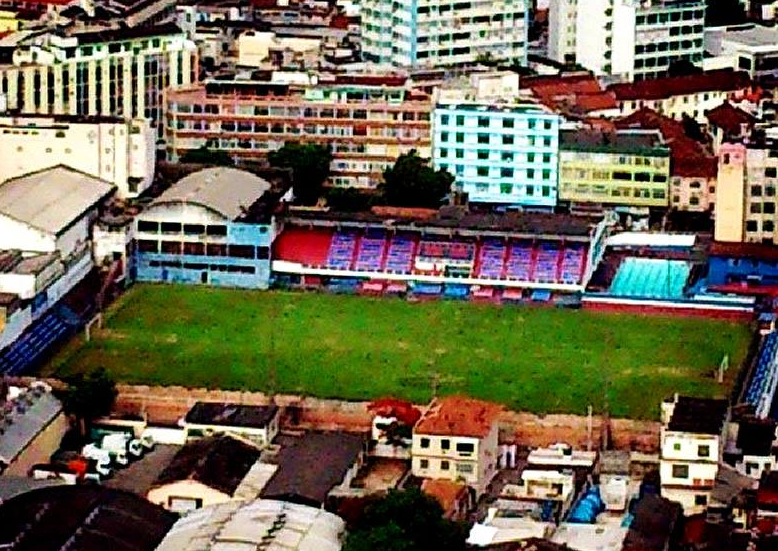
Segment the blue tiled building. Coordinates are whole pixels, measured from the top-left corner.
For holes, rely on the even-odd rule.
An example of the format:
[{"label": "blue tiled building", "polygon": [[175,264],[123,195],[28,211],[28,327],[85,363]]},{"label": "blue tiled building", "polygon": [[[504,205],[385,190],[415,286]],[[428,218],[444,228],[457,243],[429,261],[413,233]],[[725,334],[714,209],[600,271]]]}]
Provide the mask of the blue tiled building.
[{"label": "blue tiled building", "polygon": [[180,180],[156,199],[137,217],[136,248],[137,280],[142,281],[191,283],[230,287],[253,288],[268,288],[270,273],[270,249],[274,233],[272,216],[261,203],[271,187],[266,180],[247,172],[230,168],[210,168],[191,174]]},{"label": "blue tiled building", "polygon": [[557,201],[559,133],[560,120],[559,116],[534,103],[461,100],[436,103],[433,119],[433,161],[436,168],[445,168],[455,176],[457,183],[469,196],[471,202],[510,206],[535,207],[541,209],[552,209]]}]

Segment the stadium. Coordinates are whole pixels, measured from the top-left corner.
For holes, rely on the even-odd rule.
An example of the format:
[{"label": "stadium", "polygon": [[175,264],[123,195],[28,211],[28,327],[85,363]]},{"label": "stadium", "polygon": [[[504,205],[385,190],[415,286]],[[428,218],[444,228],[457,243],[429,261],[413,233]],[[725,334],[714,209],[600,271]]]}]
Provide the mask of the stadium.
[{"label": "stadium", "polygon": [[[653,418],[655,404],[644,404],[645,384],[659,395],[680,391],[708,397],[742,390],[734,368],[718,384],[713,375],[725,356],[736,367],[749,362],[750,320],[771,301],[772,261],[753,249],[727,250],[693,235],[621,232],[616,219],[527,212],[481,214],[459,205],[433,210],[378,207],[358,214],[289,207],[287,187],[253,174],[224,167],[190,173],[128,215],[106,207],[91,231],[97,267],[67,297],[67,328],[63,328],[61,305],[40,313],[0,353],[0,371],[11,374],[30,373],[46,362],[43,373],[60,376],[104,365],[122,381],[251,389],[356,399],[392,394],[424,402],[434,391],[459,391],[535,411],[583,412],[588,404],[600,410],[610,401],[614,414]],[[564,383],[571,392],[549,399],[548,389]],[[87,325],[93,337],[88,343],[72,334]],[[99,314],[105,314],[105,329],[93,325]],[[103,308],[113,294],[121,295],[112,308]]]}]

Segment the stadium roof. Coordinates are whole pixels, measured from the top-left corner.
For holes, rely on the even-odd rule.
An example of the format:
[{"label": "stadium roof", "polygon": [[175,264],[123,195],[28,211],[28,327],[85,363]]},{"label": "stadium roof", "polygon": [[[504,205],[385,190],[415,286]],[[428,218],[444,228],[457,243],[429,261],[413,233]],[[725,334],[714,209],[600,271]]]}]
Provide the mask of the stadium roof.
[{"label": "stadium roof", "polygon": [[698,74],[670,77],[625,83],[613,84],[607,88],[615,94],[617,100],[621,101],[638,100],[653,100],[669,98],[673,96],[693,94],[712,91],[732,91],[749,88],[753,85],[747,72],[721,69]]},{"label": "stadium roof", "polygon": [[0,505],[0,547],[12,542],[11,548],[15,551],[57,551],[63,549],[70,551],[103,551],[110,549],[117,551],[153,551],[176,520],[174,515],[136,495],[95,485],[63,485],[34,490],[17,496]]},{"label": "stadium roof", "polygon": [[260,458],[261,450],[255,446],[230,436],[220,436],[200,439],[187,443],[180,449],[171,462],[158,476],[152,487],[157,487],[185,480],[193,480],[228,495],[232,496],[249,471]]},{"label": "stadium roof", "polygon": [[197,402],[186,415],[184,422],[201,425],[212,425],[236,427],[263,428],[277,416],[279,407],[275,405],[247,405],[218,402]]},{"label": "stadium roof", "polygon": [[263,489],[260,495],[265,498],[286,500],[313,506],[321,506],[325,501],[330,491],[342,482],[347,472],[357,461],[364,449],[365,442],[363,436],[358,434],[326,432],[309,432],[296,439],[291,445],[282,447],[278,455],[278,469]]},{"label": "stadium roof", "polygon": [[169,203],[194,203],[214,211],[231,220],[235,220],[248,210],[264,193],[271,189],[271,184],[266,180],[246,171],[224,167],[217,167],[204,169],[185,176],[160,195],[151,205],[152,207]]},{"label": "stadium roof", "polygon": [[67,229],[85,212],[113,193],[115,187],[104,181],[62,165],[7,180],[0,184],[0,213],[18,221],[48,233],[59,235]]},{"label": "stadium roof", "polygon": [[155,551],[254,551],[260,549],[267,551],[340,551],[345,522],[337,516],[322,509],[280,501],[259,499],[251,502],[233,501],[193,511],[176,523]]},{"label": "stadium roof", "polygon": [[607,245],[612,247],[625,246],[648,247],[662,247],[689,248],[693,247],[696,241],[696,235],[692,234],[676,234],[662,233],[640,232],[622,232],[610,236],[607,241]]},{"label": "stadium roof", "polygon": [[18,404],[24,409],[14,407],[7,412],[7,420],[0,421],[3,431],[0,435],[0,474],[2,470],[2,463],[10,464],[32,441],[40,433],[62,412],[62,403],[49,392],[43,392],[38,395],[29,392],[23,396],[18,397],[13,401],[9,402],[9,405]]},{"label": "stadium roof", "polygon": [[441,398],[436,398],[414,427],[414,434],[462,436],[480,438],[488,435],[502,410],[501,406],[493,403],[460,396],[449,396]]}]

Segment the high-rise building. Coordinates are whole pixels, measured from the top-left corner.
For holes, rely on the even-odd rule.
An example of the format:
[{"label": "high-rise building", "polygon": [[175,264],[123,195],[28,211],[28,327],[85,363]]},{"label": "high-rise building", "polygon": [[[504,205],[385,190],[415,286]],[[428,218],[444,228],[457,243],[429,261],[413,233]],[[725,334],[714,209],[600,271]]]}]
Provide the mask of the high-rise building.
[{"label": "high-rise building", "polygon": [[154,27],[140,27],[65,35],[52,31],[39,35],[24,35],[17,41],[14,34],[6,38],[16,40],[10,63],[0,63],[0,93],[7,96],[8,109],[29,114],[58,114],[92,116],[117,116],[126,119],[146,118],[158,125],[158,136],[162,137],[162,116],[163,94],[167,88],[187,85],[197,80],[197,48],[177,26],[168,24]]},{"label": "high-rise building", "polygon": [[361,13],[363,58],[371,62],[406,67],[438,67],[470,64],[485,58],[526,63],[528,35],[528,0],[399,0],[364,0]]},{"label": "high-rise building", "polygon": [[587,0],[577,4],[575,48],[576,46],[576,62],[600,76],[611,77],[615,80],[639,80],[667,76],[669,67],[675,62],[686,61],[701,66],[703,57],[703,37],[706,0]]},{"label": "high-rise building", "polygon": [[168,157],[175,161],[188,151],[204,146],[227,153],[236,160],[259,160],[291,141],[325,144],[332,149],[331,184],[335,186],[370,188],[379,184],[384,169],[394,164],[398,156],[415,148],[422,157],[430,157],[430,116],[433,101],[427,94],[409,89],[405,75],[318,75],[315,80],[294,80],[300,73],[278,73],[265,80],[243,79],[222,79],[209,81],[198,87],[168,93],[167,130]]},{"label": "high-rise building", "polygon": [[557,200],[558,145],[560,117],[543,106],[517,95],[517,81],[514,90],[498,88],[485,90],[482,84],[490,78],[481,76],[480,86],[472,90],[464,86],[440,91],[436,101],[433,119],[433,161],[437,169],[443,168],[455,175],[457,184],[468,196],[470,201],[506,205],[553,208]]},{"label": "high-rise building", "polygon": [[576,37],[578,0],[551,0],[549,4],[548,25],[548,57],[561,63],[575,63],[576,57]]}]

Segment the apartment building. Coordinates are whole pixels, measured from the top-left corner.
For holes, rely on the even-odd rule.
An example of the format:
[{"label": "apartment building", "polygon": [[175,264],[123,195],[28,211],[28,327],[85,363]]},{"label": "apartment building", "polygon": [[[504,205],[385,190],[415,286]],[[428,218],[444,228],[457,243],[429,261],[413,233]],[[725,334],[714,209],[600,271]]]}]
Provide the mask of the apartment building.
[{"label": "apartment building", "polygon": [[259,79],[212,80],[198,87],[169,93],[167,108],[168,156],[175,161],[186,152],[207,145],[213,149],[228,152],[235,160],[255,160],[265,158],[269,152],[281,148],[285,142],[298,141],[329,145],[333,154],[331,186],[372,188],[380,183],[384,169],[392,165],[398,156],[415,148],[422,157],[430,157],[430,119],[432,100],[427,94],[411,90],[404,75],[319,75],[313,79],[304,74],[275,72]]},{"label": "apartment building", "polygon": [[558,140],[560,117],[552,111],[531,99],[518,96],[518,82],[515,76],[494,73],[472,77],[472,88],[464,85],[438,91],[433,120],[433,163],[436,169],[445,169],[455,175],[457,184],[461,190],[467,193],[470,201],[502,205],[553,208],[557,199]]},{"label": "apartment building", "polygon": [[147,119],[128,121],[115,117],[86,117],[66,115],[0,115],[0,158],[4,160],[0,165],[0,182],[23,175],[59,165],[67,166],[117,186],[117,196],[127,198],[136,197],[151,185],[154,176],[156,136]]},{"label": "apartment building", "polygon": [[412,439],[412,474],[421,478],[440,479],[462,482],[473,488],[480,497],[496,473],[499,450],[498,445],[498,416],[501,409],[497,404],[458,396],[435,398],[414,427]]},{"label": "apartment building", "polygon": [[642,108],[650,108],[668,117],[681,120],[684,115],[691,117],[701,124],[706,124],[706,112],[720,106],[725,100],[737,103],[756,101],[759,93],[755,85],[746,72],[721,69],[698,74],[654,79],[638,82],[613,84],[607,88],[615,97],[622,115],[626,116]]},{"label": "apartment building", "polygon": [[8,109],[33,114],[59,114],[89,116],[116,116],[126,119],[148,118],[158,129],[158,137],[162,137],[162,104],[165,89],[189,85],[197,80],[197,51],[194,45],[176,25],[167,24],[159,26],[97,31],[68,35],[52,31],[41,34],[18,33],[7,37],[0,44],[13,53],[7,63],[0,62],[0,94],[7,95]]},{"label": "apartment building", "polygon": [[778,184],[778,139],[762,137],[749,140],[744,143],[723,143],[719,148],[719,169],[716,202],[715,239],[719,241],[736,242],[759,242],[769,244],[778,244],[778,233],[776,233],[776,188]]},{"label": "apartment building", "polygon": [[704,43],[706,54],[705,67],[720,68],[724,67],[747,72],[750,77],[757,81],[774,82],[778,76],[778,30],[773,27],[768,27],[753,23],[740,25],[710,28],[705,30]]},{"label": "apartment building", "polygon": [[573,204],[588,203],[637,207],[667,207],[670,166],[670,152],[665,144],[659,131],[626,129],[607,132],[591,129],[561,130],[559,160],[560,169],[559,186],[559,200]]},{"label": "apartment building", "polygon": [[365,0],[361,6],[362,46],[363,59],[370,62],[404,67],[439,67],[471,64],[483,58],[517,62],[525,66],[528,45],[529,7],[527,0],[421,0],[417,1]]},{"label": "apartment building", "polygon": [[573,64],[576,60],[576,45],[578,0],[550,0],[548,15],[548,46],[547,57],[561,63]]},{"label": "apartment building", "polygon": [[680,397],[676,395],[673,400],[662,403],[662,418],[660,462],[661,496],[681,504],[686,515],[698,514],[705,511],[718,473],[718,464],[722,457],[728,420],[728,405],[726,400],[707,399]]},{"label": "apartment building", "polygon": [[[704,21],[706,4],[705,0],[588,0],[579,3],[565,2],[567,10],[576,9],[575,54],[576,62],[593,71],[596,75],[625,81],[642,80],[666,76],[670,65],[678,61],[687,61],[698,65],[702,65]],[[567,22],[564,26],[564,33],[559,33],[553,38],[560,40],[561,35],[568,36],[571,23]],[[570,39],[564,37],[566,47]]]}]

